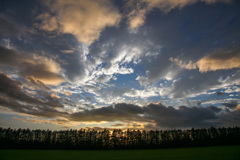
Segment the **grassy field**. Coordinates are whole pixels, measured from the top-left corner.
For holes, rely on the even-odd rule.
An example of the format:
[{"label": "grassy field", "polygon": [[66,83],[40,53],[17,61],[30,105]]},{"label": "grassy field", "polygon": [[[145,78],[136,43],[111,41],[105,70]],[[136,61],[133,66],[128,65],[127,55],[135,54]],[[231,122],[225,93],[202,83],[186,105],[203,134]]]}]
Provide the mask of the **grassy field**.
[{"label": "grassy field", "polygon": [[240,160],[240,146],[220,146],[216,147],[208,147],[190,148],[168,149],[163,149],[141,150],[0,150],[0,160],[71,160],[75,159],[84,160],[216,160]]}]

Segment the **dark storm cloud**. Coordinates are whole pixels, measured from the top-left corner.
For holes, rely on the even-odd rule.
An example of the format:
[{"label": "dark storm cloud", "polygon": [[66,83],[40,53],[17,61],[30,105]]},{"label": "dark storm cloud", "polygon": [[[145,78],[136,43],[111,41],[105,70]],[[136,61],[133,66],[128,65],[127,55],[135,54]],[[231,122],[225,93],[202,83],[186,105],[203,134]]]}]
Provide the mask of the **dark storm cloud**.
[{"label": "dark storm cloud", "polygon": [[223,92],[218,91],[217,93],[216,91],[216,95],[219,96],[226,94]]},{"label": "dark storm cloud", "polygon": [[238,102],[237,101],[233,101],[228,103],[223,103],[221,104],[230,109],[234,109],[238,106]]},{"label": "dark storm cloud", "polygon": [[73,82],[75,81],[84,80],[82,79],[86,78],[87,74],[87,70],[86,61],[85,63],[83,59],[86,59],[82,57],[82,53],[83,54],[80,50],[80,53],[74,54],[67,56],[68,57],[64,60],[67,60],[68,64],[68,65],[65,66],[66,71],[66,75],[69,80]]},{"label": "dark storm cloud", "polygon": [[35,99],[23,92],[22,88],[20,87],[21,83],[13,80],[6,76],[7,75],[1,74],[0,75],[0,89],[1,95],[5,95],[7,97],[21,101],[32,104],[40,104],[43,102],[39,102],[41,101]]},{"label": "dark storm cloud", "polygon": [[22,113],[26,113],[32,115],[48,117],[53,117],[64,114],[60,112],[55,109],[56,108],[62,108],[63,106],[59,101],[59,99],[52,97],[49,93],[45,92],[39,92],[37,96],[43,97],[41,98],[43,99],[39,99],[36,97],[30,96],[25,93],[21,87],[21,83],[17,81],[15,81],[3,74],[0,74],[0,104],[1,106],[9,108],[16,112]]},{"label": "dark storm cloud", "polygon": [[236,126],[240,126],[240,109],[236,109],[238,110],[234,110],[234,111],[223,114],[220,116],[220,120],[223,124],[225,126],[235,127]]},{"label": "dark storm cloud", "polygon": [[[128,122],[132,121],[147,122],[151,122],[155,123],[157,127],[170,128],[180,128],[201,127],[220,126],[224,123],[221,120],[221,115],[217,114],[223,109],[213,106],[205,107],[190,107],[182,106],[177,109],[172,107],[171,106],[167,107],[161,104],[150,104],[144,107],[139,106],[131,104],[121,103],[109,106],[96,109],[88,110],[82,112],[74,113],[69,118],[74,121],[97,121],[95,122],[104,121],[119,121]],[[224,116],[228,116],[227,114]]]},{"label": "dark storm cloud", "polygon": [[119,103],[121,104],[112,105],[105,107],[90,110],[86,110],[81,112],[74,113],[70,116],[70,120],[77,121],[97,121],[95,122],[104,121],[125,121],[138,120],[139,116],[137,115],[143,113],[143,109],[140,107],[136,105],[123,103]]},{"label": "dark storm cloud", "polygon": [[60,112],[55,109],[45,105],[36,105],[30,104],[32,105],[21,103],[13,99],[6,97],[0,95],[0,105],[8,108],[15,112],[20,113],[24,113],[30,115],[43,117],[48,118],[52,118],[62,116],[64,116],[68,114],[65,112]]},{"label": "dark storm cloud", "polygon": [[18,54],[13,50],[9,49],[2,46],[0,46],[0,56],[1,56],[0,60],[0,64],[6,65],[10,65],[13,66],[18,65],[23,62],[25,57],[20,57],[22,56]]},{"label": "dark storm cloud", "polygon": [[[192,71],[190,76],[187,76],[177,80],[173,83],[172,87],[171,96],[174,98],[181,98],[186,97],[193,96],[197,94],[202,93],[205,91],[216,88],[220,87],[225,83],[218,80],[221,79],[223,75],[226,76],[230,74],[227,71],[223,72],[224,71],[220,72],[221,71],[202,73],[203,74],[196,73],[199,71]],[[229,81],[233,82],[234,81],[229,79]]]},{"label": "dark storm cloud", "polygon": [[218,118],[215,111],[211,109],[207,108],[199,107],[190,107],[182,106],[177,109],[176,109],[172,107],[167,107],[160,104],[159,105],[153,104],[147,105],[146,118],[153,120],[157,125],[158,126],[166,128],[188,128],[192,126],[197,127],[208,127],[212,125],[219,125],[215,122],[218,121]]},{"label": "dark storm cloud", "polygon": [[220,113],[218,112],[222,111],[222,109],[215,106],[208,106],[207,108],[211,110],[216,113]]}]

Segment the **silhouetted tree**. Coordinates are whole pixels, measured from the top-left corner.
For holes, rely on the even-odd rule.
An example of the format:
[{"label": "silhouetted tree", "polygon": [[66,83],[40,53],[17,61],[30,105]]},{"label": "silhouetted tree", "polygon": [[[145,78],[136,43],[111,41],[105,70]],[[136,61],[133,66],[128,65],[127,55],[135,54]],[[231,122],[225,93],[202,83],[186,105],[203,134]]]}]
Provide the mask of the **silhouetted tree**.
[{"label": "silhouetted tree", "polygon": [[129,130],[123,132],[121,129],[114,129],[110,135],[110,130],[104,129],[104,131],[88,130],[83,129],[77,130],[54,131],[48,130],[40,130],[20,129],[0,128],[0,148],[45,148],[72,149],[76,148],[81,149],[87,149],[94,148],[98,149],[105,148],[141,148],[164,147],[177,147],[198,146],[219,145],[223,145],[240,144],[240,127],[218,128],[212,127],[207,129],[204,128],[202,129],[178,130],[165,130],[157,131],[133,130],[127,129]]}]

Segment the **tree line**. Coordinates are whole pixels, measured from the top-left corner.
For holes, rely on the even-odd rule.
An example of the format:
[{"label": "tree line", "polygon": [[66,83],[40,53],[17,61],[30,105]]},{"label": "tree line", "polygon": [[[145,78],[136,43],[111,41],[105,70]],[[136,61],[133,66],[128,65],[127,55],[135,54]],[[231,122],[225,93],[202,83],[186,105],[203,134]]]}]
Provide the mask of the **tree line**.
[{"label": "tree line", "polygon": [[207,129],[205,128],[197,129],[193,129],[195,128],[183,130],[179,129],[169,130],[152,130],[148,131],[142,130],[131,130],[129,129],[125,130],[117,129],[111,130],[105,129],[102,131],[98,131],[93,129],[67,130],[56,131],[46,130],[15,129],[7,128],[0,128],[0,148],[15,148],[48,149],[108,149],[153,148],[180,147],[208,146],[215,145],[240,145],[240,128],[238,127],[218,128],[212,127]]}]

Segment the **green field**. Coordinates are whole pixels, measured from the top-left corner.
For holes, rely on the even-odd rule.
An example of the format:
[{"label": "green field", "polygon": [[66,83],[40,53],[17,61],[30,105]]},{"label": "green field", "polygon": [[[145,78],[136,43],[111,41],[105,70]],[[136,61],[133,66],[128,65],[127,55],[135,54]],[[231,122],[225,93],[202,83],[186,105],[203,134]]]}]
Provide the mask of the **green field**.
[{"label": "green field", "polygon": [[168,149],[163,149],[141,150],[0,150],[0,160],[60,160],[70,160],[74,159],[85,160],[216,160],[240,160],[240,146],[219,146],[217,147],[206,147],[190,148]]}]

